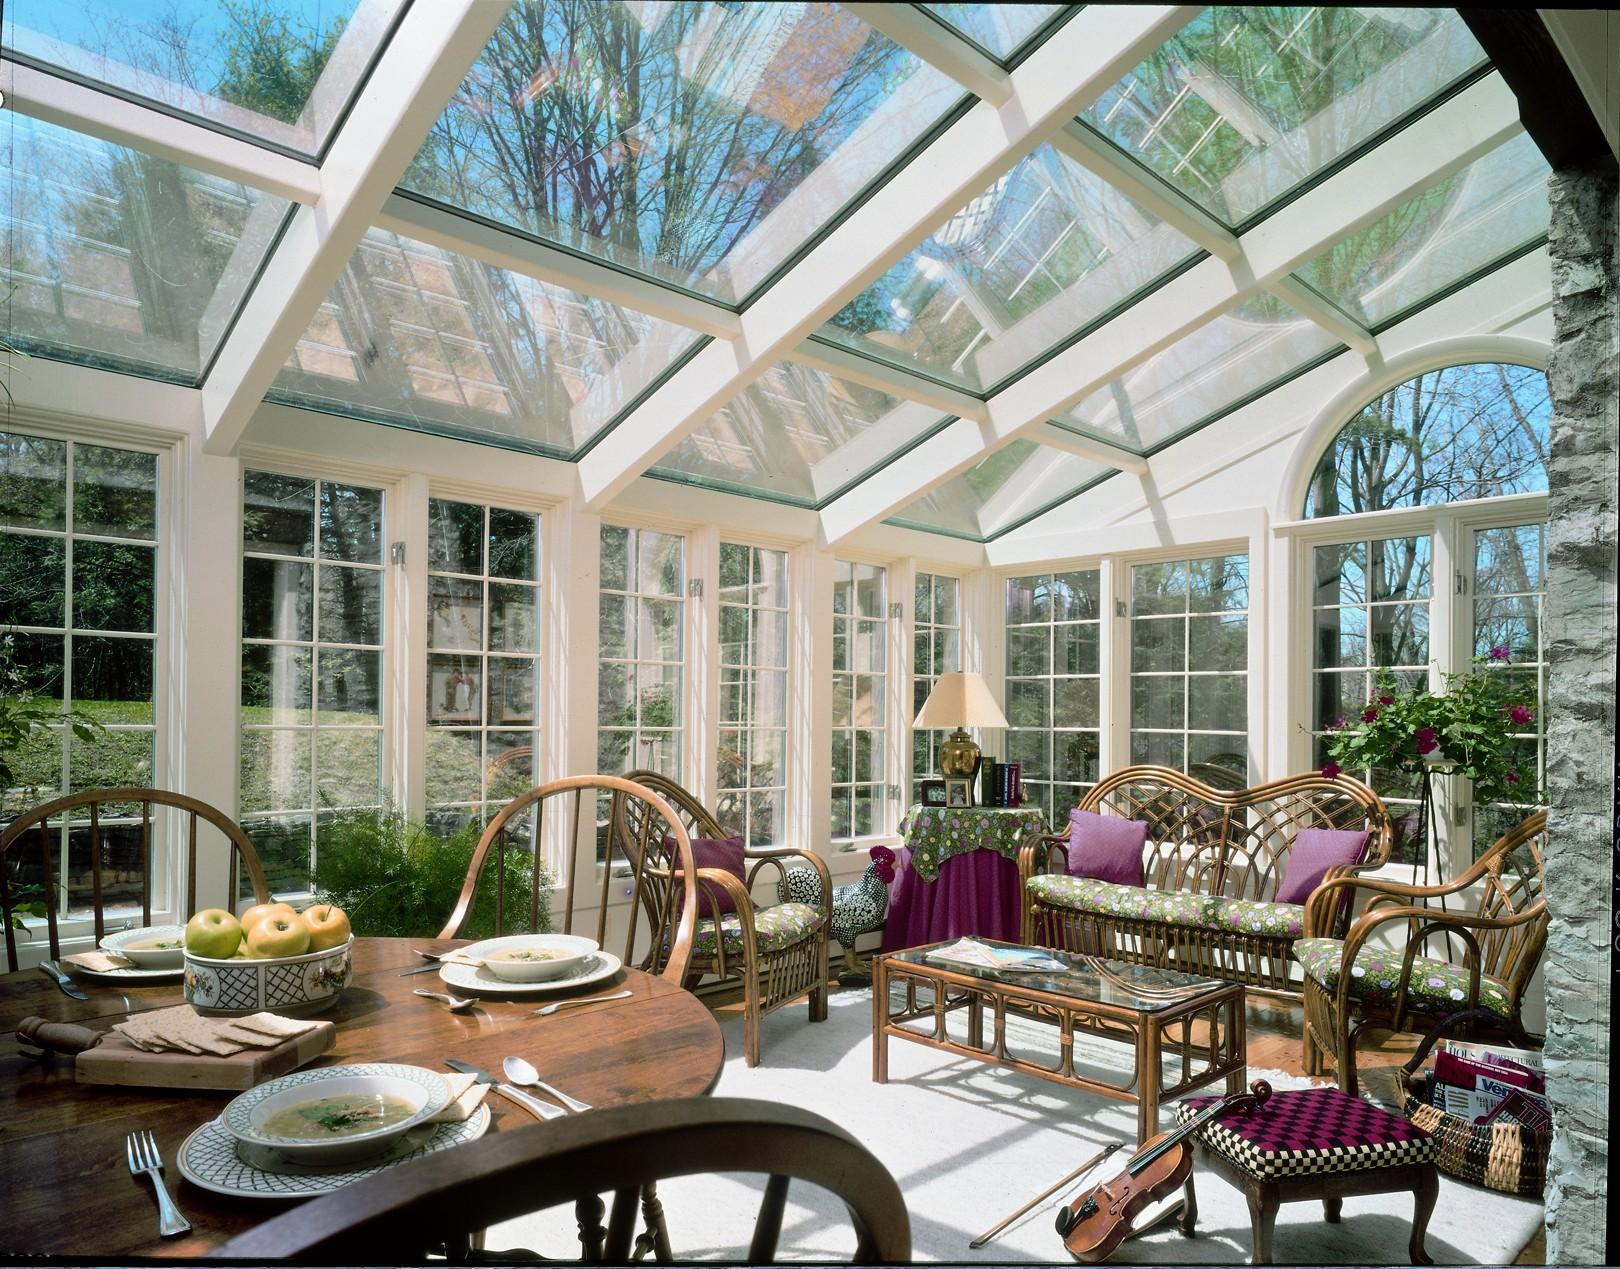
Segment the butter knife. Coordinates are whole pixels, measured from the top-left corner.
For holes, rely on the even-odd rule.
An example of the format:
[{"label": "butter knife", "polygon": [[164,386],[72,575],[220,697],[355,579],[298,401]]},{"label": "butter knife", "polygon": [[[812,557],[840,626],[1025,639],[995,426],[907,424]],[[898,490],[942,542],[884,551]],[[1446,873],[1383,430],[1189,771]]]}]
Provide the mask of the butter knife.
[{"label": "butter knife", "polygon": [[543,1120],[565,1117],[568,1113],[562,1106],[555,1106],[534,1097],[478,1067],[457,1059],[447,1059],[445,1064],[456,1071],[474,1076],[477,1082],[489,1085],[497,1091]]},{"label": "butter knife", "polygon": [[74,985],[70,977],[59,968],[53,959],[44,959],[39,964],[39,968],[49,976],[55,980],[60,990],[69,997],[82,1001],[88,1000],[87,995]]},{"label": "butter knife", "polygon": [[436,972],[441,968],[440,964],[436,962],[430,962],[430,963],[402,971],[399,976],[408,976],[428,972]]}]

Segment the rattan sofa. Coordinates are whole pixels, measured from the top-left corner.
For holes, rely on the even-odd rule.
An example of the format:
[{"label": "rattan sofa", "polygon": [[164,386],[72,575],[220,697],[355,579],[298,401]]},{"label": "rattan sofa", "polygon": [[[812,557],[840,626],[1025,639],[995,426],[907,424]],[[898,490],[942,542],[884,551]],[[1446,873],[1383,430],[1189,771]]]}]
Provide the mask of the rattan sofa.
[{"label": "rattan sofa", "polygon": [[[1295,835],[1302,827],[1366,830],[1371,834],[1361,864],[1330,869],[1324,881],[1376,869],[1388,859],[1393,843],[1391,820],[1380,798],[1363,783],[1341,775],[1331,781],[1313,772],[1241,789],[1218,789],[1171,768],[1135,765],[1112,774],[1088,791],[1080,809],[1148,822],[1142,888],[1067,875],[1068,832],[1029,838],[1020,852],[1020,877],[1024,903],[1022,936],[1025,942],[1224,978],[1263,993],[1298,998],[1303,987],[1290,956],[1294,942],[1304,935],[1305,906],[1274,902]],[[1336,933],[1342,937],[1349,912],[1337,917]]]}]

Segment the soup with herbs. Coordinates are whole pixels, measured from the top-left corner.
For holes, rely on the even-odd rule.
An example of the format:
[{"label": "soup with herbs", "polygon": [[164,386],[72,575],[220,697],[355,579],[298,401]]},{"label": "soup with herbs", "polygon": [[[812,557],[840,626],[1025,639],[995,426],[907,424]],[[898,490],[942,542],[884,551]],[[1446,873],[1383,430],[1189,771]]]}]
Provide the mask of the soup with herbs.
[{"label": "soup with herbs", "polygon": [[311,1140],[332,1139],[356,1135],[400,1123],[413,1115],[418,1108],[404,1098],[394,1096],[352,1094],[321,1098],[296,1104],[275,1112],[263,1121],[262,1128],[267,1133],[286,1138]]},{"label": "soup with herbs", "polygon": [[156,938],[133,942],[125,945],[125,951],[149,952],[170,951],[182,950],[184,945],[182,939],[175,937],[170,938]]},{"label": "soup with herbs", "polygon": [[566,954],[555,949],[537,948],[520,948],[497,951],[490,954],[486,959],[524,963],[532,963],[554,961]]}]

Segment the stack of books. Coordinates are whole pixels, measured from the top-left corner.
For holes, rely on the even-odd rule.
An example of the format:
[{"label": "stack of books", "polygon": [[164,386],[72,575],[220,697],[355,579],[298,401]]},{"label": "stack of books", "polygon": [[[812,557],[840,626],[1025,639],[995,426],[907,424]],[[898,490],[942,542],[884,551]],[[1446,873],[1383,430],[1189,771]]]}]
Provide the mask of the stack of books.
[{"label": "stack of books", "polygon": [[963,937],[955,943],[928,951],[926,955],[929,960],[962,965],[976,968],[1028,972],[1064,972],[1070,968],[1067,963],[1054,957],[1044,949],[1028,947],[993,947],[970,937]]},{"label": "stack of books", "polygon": [[1445,1039],[1437,1052],[1431,1091],[1431,1101],[1447,1113],[1477,1124],[1508,1122],[1521,1124],[1539,1133],[1551,1132],[1551,1116],[1545,1096],[1545,1077],[1541,1053]]},{"label": "stack of books", "polygon": [[985,757],[981,764],[980,805],[986,807],[1016,807],[1022,805],[1021,763],[1001,763],[992,758]]}]

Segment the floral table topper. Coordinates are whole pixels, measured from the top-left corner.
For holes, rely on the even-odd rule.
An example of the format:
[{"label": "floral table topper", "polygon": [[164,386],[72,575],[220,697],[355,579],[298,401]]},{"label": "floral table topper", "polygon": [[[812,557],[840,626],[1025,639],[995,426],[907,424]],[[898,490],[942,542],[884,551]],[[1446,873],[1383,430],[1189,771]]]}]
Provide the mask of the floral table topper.
[{"label": "floral table topper", "polygon": [[994,807],[958,808],[914,806],[902,828],[911,856],[911,867],[926,881],[934,881],[944,860],[979,849],[988,849],[1015,861],[1019,849],[1029,837],[1046,830],[1041,810],[1031,807]]}]

